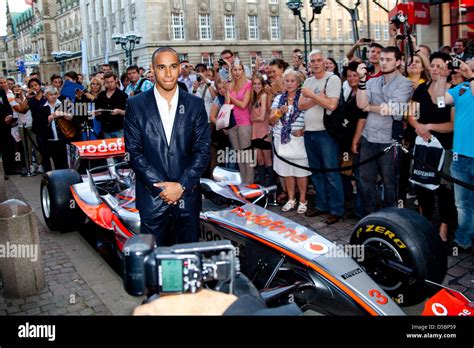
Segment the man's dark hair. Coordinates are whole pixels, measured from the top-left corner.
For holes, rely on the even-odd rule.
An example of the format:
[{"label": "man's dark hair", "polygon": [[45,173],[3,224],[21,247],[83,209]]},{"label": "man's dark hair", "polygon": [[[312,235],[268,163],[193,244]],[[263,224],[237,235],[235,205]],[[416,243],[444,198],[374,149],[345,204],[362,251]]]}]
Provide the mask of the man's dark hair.
[{"label": "man's dark hair", "polygon": [[127,68],[127,74],[130,71],[134,70],[139,74],[140,72],[139,67],[136,65],[132,65],[128,67]]},{"label": "man's dark hair", "polygon": [[445,62],[451,61],[452,59],[452,57],[448,54],[444,52],[433,52],[435,53],[431,54],[429,58],[430,62],[430,63],[435,59],[440,59],[444,61]]},{"label": "man's dark hair", "polygon": [[31,77],[33,75],[39,75],[39,72],[35,71],[34,71],[28,76]]},{"label": "man's dark hair", "polygon": [[196,71],[197,71],[201,68],[204,68],[202,69],[207,70],[207,66],[206,65],[202,63],[197,63],[194,69]]},{"label": "man's dark hair", "polygon": [[270,60],[269,65],[277,65],[279,69],[287,70],[286,69],[288,68],[289,64],[284,61],[283,59],[279,58],[274,58]]},{"label": "man's dark hair", "polygon": [[6,81],[14,81],[12,82],[16,83],[15,79],[10,77],[6,79],[8,80]]},{"label": "man's dark hair", "polygon": [[296,48],[291,52],[294,53],[301,53],[302,55],[303,51],[301,49],[297,48]]},{"label": "man's dark hair", "polygon": [[111,71],[108,72],[104,73],[104,79],[106,79],[112,77],[113,77],[115,81],[117,78],[117,76]]},{"label": "man's dark hair", "polygon": [[369,49],[375,47],[383,50],[384,48],[385,47],[380,44],[375,42],[372,42],[369,47]]},{"label": "man's dark hair", "polygon": [[152,55],[152,65],[154,61],[156,55],[163,52],[167,52],[174,53],[178,58],[179,61],[179,56],[176,50],[175,51],[172,47],[166,46],[164,46],[157,49],[156,49]]},{"label": "man's dark hair", "polygon": [[422,47],[426,49],[427,50],[428,50],[430,56],[432,53],[432,52],[429,46],[422,44],[418,46],[419,48]]},{"label": "man's dark hair", "polygon": [[70,71],[66,73],[65,72],[64,76],[67,77],[71,78],[74,82],[77,82],[78,80],[78,75],[77,73],[73,71]]},{"label": "man's dark hair", "polygon": [[31,88],[31,83],[35,82],[39,84],[41,87],[41,81],[37,78],[31,78],[29,79],[27,84],[28,88]]},{"label": "man's dark hair", "polygon": [[467,39],[463,38],[460,38],[455,41],[456,42],[461,42],[463,43],[463,47],[466,48],[467,46]]},{"label": "man's dark hair", "polygon": [[51,74],[50,80],[51,84],[55,79],[59,79],[57,78],[61,79],[62,82],[62,78],[61,76],[57,74],[53,74],[52,76]]},{"label": "man's dark hair", "polygon": [[126,72],[125,72],[120,76],[120,80],[122,84],[123,84],[126,79],[128,79],[128,76]]},{"label": "man's dark hair", "polygon": [[101,65],[101,68],[106,67],[107,67],[111,68],[110,64],[106,63],[105,63]]},{"label": "man's dark hair", "polygon": [[394,53],[396,61],[397,60],[401,60],[402,58],[402,53],[398,47],[393,46],[389,46],[382,49],[382,53]]},{"label": "man's dark hair", "polygon": [[222,51],[220,55],[221,56],[225,54],[231,54],[229,55],[234,56],[234,54],[230,49],[226,49]]}]

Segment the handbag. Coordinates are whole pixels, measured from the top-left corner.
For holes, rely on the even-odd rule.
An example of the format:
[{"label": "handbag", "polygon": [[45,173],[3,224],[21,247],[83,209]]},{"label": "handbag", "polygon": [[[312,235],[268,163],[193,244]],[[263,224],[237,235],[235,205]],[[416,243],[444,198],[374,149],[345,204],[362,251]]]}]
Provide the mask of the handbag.
[{"label": "handbag", "polygon": [[235,126],[236,124],[235,118],[233,114],[233,110],[234,106],[233,104],[224,104],[220,109],[218,115],[217,114],[216,129],[218,130],[225,129],[229,129]]},{"label": "handbag", "polygon": [[436,190],[440,184],[441,178],[434,170],[427,167],[416,160],[417,159],[427,164],[431,167],[440,171],[442,168],[444,163],[445,151],[438,139],[434,136],[432,136],[431,141],[427,142],[417,135],[413,152],[414,159],[415,158],[410,178],[410,182],[430,190]]},{"label": "handbag", "polygon": [[303,136],[297,137],[290,134],[290,140],[287,144],[282,144],[280,136],[275,136],[274,145],[275,143],[275,149],[279,156],[285,159],[290,160],[300,160],[307,159],[307,155]]},{"label": "handbag", "polygon": [[353,134],[352,130],[355,128],[353,124],[352,119],[348,114],[346,109],[346,105],[351,99],[349,98],[346,103],[344,100],[343,90],[341,88],[341,92],[339,100],[338,105],[335,110],[328,114],[326,109],[324,109],[323,119],[324,127],[327,132],[340,146],[344,144],[349,138],[352,139]]},{"label": "handbag", "polygon": [[70,139],[74,137],[75,136],[77,132],[77,128],[75,124],[71,121],[68,120],[63,117],[58,117],[57,119],[56,117],[56,122],[66,139]]}]

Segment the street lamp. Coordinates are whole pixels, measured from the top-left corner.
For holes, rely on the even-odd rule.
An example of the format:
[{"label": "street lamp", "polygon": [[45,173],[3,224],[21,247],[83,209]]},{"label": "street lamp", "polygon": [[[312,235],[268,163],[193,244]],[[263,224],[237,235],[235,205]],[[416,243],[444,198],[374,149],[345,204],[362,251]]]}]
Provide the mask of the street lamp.
[{"label": "street lamp", "polygon": [[131,31],[125,34],[118,33],[112,35],[112,39],[116,45],[120,44],[122,49],[125,50],[126,58],[128,63],[128,67],[132,65],[132,53],[135,48],[135,46],[139,44],[142,37],[138,32]]},{"label": "street lamp", "polygon": [[73,52],[69,51],[52,51],[51,54],[54,60],[60,64],[61,68],[61,75],[64,76],[65,70],[65,64],[66,60],[71,58],[73,56]]},{"label": "street lamp", "polygon": [[302,18],[301,14],[301,10],[303,7],[303,0],[288,0],[287,3],[287,7],[292,11],[294,15],[298,17],[303,26],[304,50],[305,64],[308,69],[308,46],[307,33],[309,33],[309,51],[313,50],[312,49],[312,31],[311,24],[314,20],[316,14],[321,14],[322,9],[325,5],[325,0],[311,0],[309,1],[312,8],[312,16],[309,22],[307,24],[305,19]]}]

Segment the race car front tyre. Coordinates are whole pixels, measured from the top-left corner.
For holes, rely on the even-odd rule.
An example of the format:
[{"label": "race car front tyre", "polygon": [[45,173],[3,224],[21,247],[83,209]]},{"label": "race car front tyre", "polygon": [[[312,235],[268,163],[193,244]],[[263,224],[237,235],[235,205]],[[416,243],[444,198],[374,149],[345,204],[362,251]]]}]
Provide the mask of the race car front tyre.
[{"label": "race car front tyre", "polygon": [[50,171],[44,175],[41,184],[41,202],[43,217],[49,229],[56,231],[65,232],[77,230],[85,221],[85,215],[74,200],[70,189],[71,185],[83,182],[79,172],[69,169]]},{"label": "race car front tyre", "polygon": [[364,258],[359,262],[364,269],[394,300],[402,306],[417,305],[439,289],[428,284],[425,280],[441,284],[446,274],[447,266],[447,255],[444,245],[437,232],[429,221],[415,211],[407,209],[388,208],[383,209],[364,218],[357,224],[351,237],[350,243],[363,246]]}]

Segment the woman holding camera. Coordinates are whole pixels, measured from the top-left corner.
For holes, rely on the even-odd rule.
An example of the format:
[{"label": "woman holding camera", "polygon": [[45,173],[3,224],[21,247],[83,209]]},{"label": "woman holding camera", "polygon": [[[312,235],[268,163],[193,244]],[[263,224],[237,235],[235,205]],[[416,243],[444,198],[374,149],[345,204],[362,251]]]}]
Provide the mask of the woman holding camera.
[{"label": "woman holding camera", "polygon": [[[302,74],[289,68],[283,75],[285,87],[285,91],[274,99],[271,110],[270,123],[275,125],[273,131],[275,148],[281,157],[285,158],[283,154],[283,147],[287,147],[288,151],[292,152],[290,161],[305,167],[309,166],[304,145],[303,134],[304,136],[304,111],[298,109],[298,103],[301,93]],[[273,162],[275,172],[283,178],[288,197],[288,200],[281,210],[285,212],[296,208],[295,186],[298,185],[299,195],[299,203],[297,209],[297,214],[304,214],[307,210],[307,201],[306,197],[308,182],[309,171],[297,168],[286,163],[274,156]],[[300,158],[297,154],[301,154]]]},{"label": "woman holding camera", "polygon": [[[99,95],[104,89],[102,80],[96,77],[92,77],[90,81],[89,88],[85,90],[76,89],[75,93],[76,93],[75,103],[82,103],[82,105],[87,105],[87,109],[91,114],[95,109],[95,104]],[[93,117],[92,123],[91,125],[89,120],[80,120],[84,124],[76,124],[81,128],[88,127],[92,127],[91,133],[86,132],[85,137],[80,134],[76,135],[83,138],[82,140],[90,140],[99,138],[101,127],[100,121]],[[86,115],[78,115],[84,117],[89,117],[90,114]],[[84,110],[85,108],[83,107],[75,109]],[[88,123],[86,126],[86,122]]]}]

